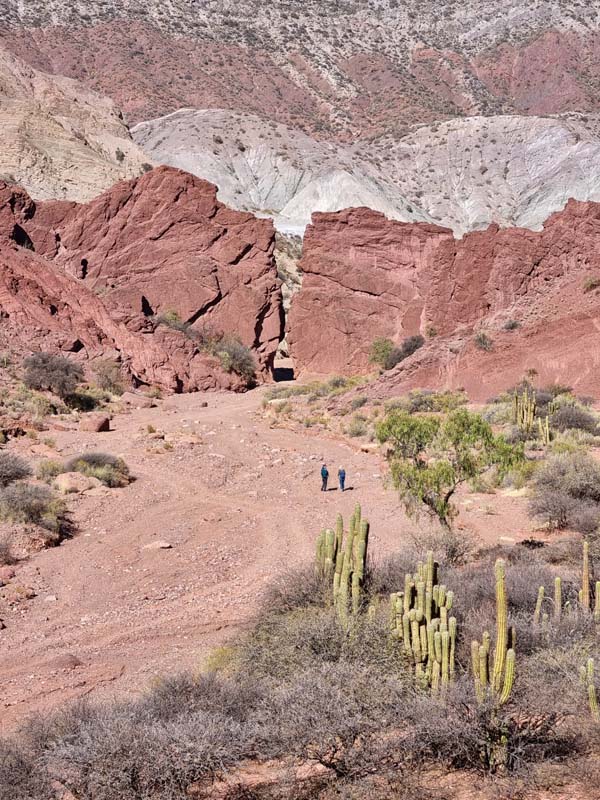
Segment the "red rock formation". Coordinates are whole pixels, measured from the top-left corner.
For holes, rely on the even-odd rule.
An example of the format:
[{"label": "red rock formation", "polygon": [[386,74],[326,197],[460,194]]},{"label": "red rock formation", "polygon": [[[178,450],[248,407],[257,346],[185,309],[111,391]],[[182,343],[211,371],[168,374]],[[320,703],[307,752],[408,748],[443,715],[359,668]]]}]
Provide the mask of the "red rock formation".
[{"label": "red rock formation", "polygon": [[[525,370],[534,369],[543,381],[560,381],[590,392],[600,391],[600,299],[596,291],[584,291],[585,279],[600,276],[600,204],[570,201],[564,210],[551,216],[540,233],[522,229],[499,229],[497,225],[455,241],[450,231],[430,225],[396,223],[363,208],[331,214],[315,214],[307,234],[301,266],[305,273],[302,289],[293,301],[289,322],[290,349],[299,371],[321,373],[368,371],[368,348],[376,336],[388,336],[396,341],[418,332],[430,337],[426,346],[381,379],[374,391],[386,396],[417,387],[466,387],[474,397],[484,398],[524,376]],[[494,343],[489,353],[477,347],[473,335],[483,329]],[[518,321],[519,328],[509,331],[503,327],[510,318]]]},{"label": "red rock formation", "polygon": [[215,359],[200,351],[189,338],[152,320],[153,314],[172,309],[197,325],[208,319],[213,329],[235,334],[254,349],[262,375],[268,376],[281,333],[281,295],[272,253],[274,238],[271,223],[244,213],[232,212],[216,200],[216,187],[177,170],[161,168],[139,179],[121,183],[88,205],[51,201],[35,205],[24,191],[0,184],[0,311],[18,336],[34,347],[75,351],[91,358],[103,354],[118,354],[135,381],[155,384],[171,390],[240,388],[242,383],[235,375],[225,373]]},{"label": "red rock formation", "polygon": [[108,306],[125,314],[159,315],[168,311],[175,311],[181,320],[239,336],[256,354],[262,373],[270,371],[281,335],[282,319],[280,290],[273,258],[274,230],[271,220],[258,219],[249,213],[233,211],[216,200],[216,186],[179,170],[162,166],[135,180],[119,183],[90,203],[81,205],[56,201],[39,202],[33,222],[27,228],[37,250],[101,296]]}]

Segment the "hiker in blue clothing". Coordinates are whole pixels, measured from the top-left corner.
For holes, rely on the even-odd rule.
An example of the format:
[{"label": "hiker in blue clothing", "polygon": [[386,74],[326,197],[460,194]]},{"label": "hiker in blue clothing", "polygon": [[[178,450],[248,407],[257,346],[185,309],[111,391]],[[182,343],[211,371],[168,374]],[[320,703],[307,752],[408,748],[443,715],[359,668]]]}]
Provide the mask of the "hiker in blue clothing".
[{"label": "hiker in blue clothing", "polygon": [[345,485],[346,473],[344,468],[340,467],[338,471],[338,477],[340,490],[343,492],[345,491]]},{"label": "hiker in blue clothing", "polygon": [[327,491],[327,486],[329,474],[328,470],[325,464],[323,464],[321,468],[321,472],[322,484],[321,491]]}]

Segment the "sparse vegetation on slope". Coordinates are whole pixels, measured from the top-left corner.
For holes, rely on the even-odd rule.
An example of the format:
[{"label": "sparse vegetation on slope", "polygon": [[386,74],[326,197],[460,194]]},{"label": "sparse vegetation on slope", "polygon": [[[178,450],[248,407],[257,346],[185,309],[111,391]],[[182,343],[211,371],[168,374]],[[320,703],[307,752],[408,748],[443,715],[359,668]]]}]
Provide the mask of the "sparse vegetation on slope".
[{"label": "sparse vegetation on slope", "polygon": [[[316,565],[286,577],[272,589],[253,628],[210,658],[210,672],[166,678],[138,701],[77,706],[26,723],[19,737],[0,742],[0,799],[54,800],[57,783],[79,800],[181,800],[189,796],[248,796],[260,800],[295,797],[323,800],[342,794],[380,798],[423,795],[433,767],[483,776],[509,779],[513,790],[535,797],[535,790],[555,782],[552,762],[561,763],[562,787],[577,789],[598,780],[598,724],[587,701],[595,689],[593,659],[598,657],[589,560],[562,580],[541,556],[516,547],[493,567],[490,559],[458,568],[435,562],[431,553],[417,566],[408,553],[387,564],[376,564],[367,556],[368,528],[357,509],[347,529],[341,521],[319,537]],[[536,622],[536,597],[540,584],[552,595],[560,584],[559,609]],[[245,785],[244,766],[253,764],[266,778]],[[472,642],[484,630],[480,659],[471,667]],[[586,670],[587,685],[580,684],[579,669],[591,657]],[[397,607],[401,621],[399,627],[389,615]],[[360,589],[360,603],[353,603],[355,587]],[[496,648],[488,644],[496,628]],[[507,648],[516,633],[516,650]],[[390,605],[389,586],[396,587]],[[456,796],[449,786],[445,796]]]}]

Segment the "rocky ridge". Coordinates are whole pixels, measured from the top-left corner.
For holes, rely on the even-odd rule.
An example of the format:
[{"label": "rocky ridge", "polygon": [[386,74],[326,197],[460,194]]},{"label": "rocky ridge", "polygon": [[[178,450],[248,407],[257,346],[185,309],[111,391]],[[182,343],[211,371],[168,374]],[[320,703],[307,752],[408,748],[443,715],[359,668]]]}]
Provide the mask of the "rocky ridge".
[{"label": "rocky ridge", "polygon": [[59,201],[33,202],[25,192],[2,183],[0,203],[0,304],[6,327],[30,348],[77,352],[79,358],[110,357],[118,359],[135,383],[153,384],[172,391],[243,387],[243,380],[222,368],[218,360],[199,349],[195,340],[181,331],[160,323],[160,313],[166,311],[203,333],[205,327],[237,336],[255,352],[260,376],[269,377],[282,326],[281,293],[273,256],[274,234],[271,223],[228,209],[216,200],[216,187],[190,175],[164,167],[136,179],[120,183],[88,205]]},{"label": "rocky ridge", "polygon": [[599,313],[600,261],[600,204],[569,201],[564,211],[551,215],[540,233],[521,228],[501,229],[496,225],[456,240],[450,230],[420,223],[408,224],[391,221],[365,208],[331,214],[316,214],[306,234],[301,265],[304,274],[302,288],[293,300],[288,323],[288,342],[299,371],[318,373],[369,371],[369,347],[376,336],[387,336],[398,342],[410,335],[420,334],[427,338],[426,346],[380,379],[373,389],[374,396],[391,396],[415,387],[464,387],[474,398],[483,399],[519,380],[529,370],[534,370],[542,381],[568,383],[587,393],[599,392],[600,339],[596,322]]}]

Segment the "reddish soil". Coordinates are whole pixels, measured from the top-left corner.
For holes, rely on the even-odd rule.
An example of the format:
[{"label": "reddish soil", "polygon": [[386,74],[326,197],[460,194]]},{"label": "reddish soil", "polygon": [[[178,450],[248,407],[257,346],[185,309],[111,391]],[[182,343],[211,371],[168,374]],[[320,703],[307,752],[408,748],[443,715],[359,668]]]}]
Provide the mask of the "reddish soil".
[{"label": "reddish soil", "polygon": [[[49,710],[77,697],[138,696],[160,676],[184,669],[198,669],[211,649],[235,635],[251,621],[264,586],[276,575],[311,558],[316,533],[341,511],[347,516],[358,501],[372,524],[372,554],[378,559],[397,548],[416,527],[401,514],[395,492],[384,487],[381,455],[359,451],[360,445],[305,432],[270,426],[261,411],[264,388],[245,395],[219,394],[180,395],[159,402],[159,407],[116,415],[110,433],[51,430],[62,458],[90,447],[124,456],[136,479],[127,489],[99,490],[69,499],[80,533],[59,547],[41,552],[18,565],[13,585],[32,586],[37,597],[1,611],[6,628],[0,635],[4,666],[0,688],[1,727],[11,730],[31,712]],[[472,530],[486,543],[531,536],[523,498],[499,494],[461,497],[459,526]],[[343,463],[352,491],[320,493],[319,467],[326,460],[333,476]],[[47,448],[23,438],[10,446],[31,458]],[[174,449],[164,450],[162,441],[149,438],[148,424],[165,433]],[[143,549],[157,540],[171,543],[172,549]],[[65,657],[70,654],[83,663],[76,667]]]}]

